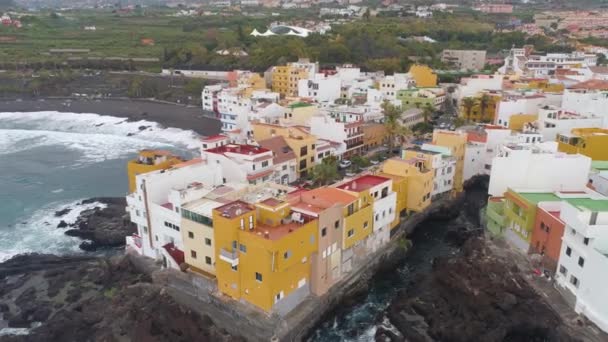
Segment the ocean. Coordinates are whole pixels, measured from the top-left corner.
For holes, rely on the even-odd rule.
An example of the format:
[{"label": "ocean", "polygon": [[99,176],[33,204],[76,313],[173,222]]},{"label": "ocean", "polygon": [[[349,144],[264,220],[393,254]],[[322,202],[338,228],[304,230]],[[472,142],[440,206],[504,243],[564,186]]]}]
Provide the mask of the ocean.
[{"label": "ocean", "polygon": [[[113,196],[125,196],[128,190],[126,170],[127,161],[133,158],[139,150],[149,148],[168,149],[189,158],[198,146],[198,135],[191,131],[163,127],[156,123],[147,121],[129,122],[123,118],[93,114],[83,114],[46,111],[42,112],[0,112],[0,262],[17,254],[34,252],[60,254],[82,253],[78,247],[82,240],[66,236],[63,229],[56,228],[60,221],[74,222],[82,210],[102,205],[98,203],[79,205],[81,201],[92,197]],[[55,212],[67,207],[74,209],[62,218],[55,217]]]}]

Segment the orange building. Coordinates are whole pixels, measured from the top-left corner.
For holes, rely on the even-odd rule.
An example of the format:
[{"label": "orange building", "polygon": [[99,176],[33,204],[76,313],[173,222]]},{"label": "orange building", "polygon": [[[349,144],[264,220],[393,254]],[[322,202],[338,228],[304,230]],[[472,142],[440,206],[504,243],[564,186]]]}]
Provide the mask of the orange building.
[{"label": "orange building", "polygon": [[559,202],[540,202],[538,206],[532,234],[529,253],[541,254],[542,258],[542,265],[546,268],[552,270],[556,270],[560,254],[562,239],[564,233],[565,223],[560,219]]}]

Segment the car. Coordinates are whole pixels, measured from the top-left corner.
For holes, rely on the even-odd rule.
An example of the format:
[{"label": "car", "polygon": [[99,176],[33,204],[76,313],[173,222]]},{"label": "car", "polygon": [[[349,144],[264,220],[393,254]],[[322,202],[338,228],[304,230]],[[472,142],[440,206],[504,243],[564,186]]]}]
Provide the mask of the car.
[{"label": "car", "polygon": [[341,160],[339,163],[339,167],[342,169],[350,167],[352,164],[352,162],[348,160]]},{"label": "car", "polygon": [[351,170],[350,170],[346,172],[345,175],[347,177],[353,177],[357,174]]},{"label": "car", "polygon": [[378,165],[379,163],[379,161],[377,160],[372,160],[369,162],[373,165]]}]

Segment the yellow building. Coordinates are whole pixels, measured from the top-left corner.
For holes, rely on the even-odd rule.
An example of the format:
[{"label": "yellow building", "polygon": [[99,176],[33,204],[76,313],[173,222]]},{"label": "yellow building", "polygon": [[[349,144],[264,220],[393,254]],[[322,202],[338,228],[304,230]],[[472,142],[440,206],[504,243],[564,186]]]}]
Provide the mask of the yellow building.
[{"label": "yellow building", "polygon": [[214,238],[212,209],[222,206],[222,203],[203,198],[187,204],[181,208],[182,219],[180,224],[182,239],[184,247],[185,262],[189,265],[189,270],[206,276],[215,275],[215,267],[216,259],[215,250],[213,245]]},{"label": "yellow building", "polygon": [[560,93],[564,91],[565,87],[564,83],[551,83],[547,80],[541,79],[535,79],[525,82],[514,82],[514,88],[520,90],[531,89],[542,90],[543,92],[554,93]]},{"label": "yellow building", "polygon": [[397,204],[396,206],[398,215],[392,225],[392,229],[399,224],[399,217],[411,212],[419,212],[427,208],[431,203],[431,194],[433,187],[433,174],[431,170],[424,167],[424,160],[414,158],[406,160],[396,157],[386,160],[382,165],[382,169],[378,175],[393,179],[393,189],[397,195]]},{"label": "yellow building", "polygon": [[216,260],[216,271],[219,291],[236,300],[242,300],[252,304],[269,313],[275,310],[289,311],[309,294],[311,268],[310,257],[317,251],[318,235],[318,221],[314,218],[291,210],[290,203],[271,198],[254,205],[239,201],[232,202],[213,210],[213,214]]},{"label": "yellow building", "polygon": [[290,65],[284,66],[275,66],[272,71],[272,91],[279,93],[283,97],[294,97],[298,96],[298,82],[302,79],[308,79],[310,73],[305,69]]},{"label": "yellow building", "polygon": [[[497,105],[501,98],[499,95],[491,93],[481,93],[477,96],[473,98],[475,102],[473,106],[470,108],[470,112],[464,105],[464,101],[461,101],[460,110],[461,115],[468,120],[481,123],[486,122],[486,123],[493,122],[495,118],[496,114]],[[482,96],[487,95],[487,104],[486,102],[482,109]]]},{"label": "yellow building", "polygon": [[364,150],[370,150],[382,146],[386,139],[386,129],[384,125],[385,124],[369,122],[362,125],[363,134]]},{"label": "yellow building", "polygon": [[456,159],[456,165],[454,177],[454,190],[460,193],[463,189],[464,156],[467,143],[467,133],[460,131],[434,130],[433,135],[433,144],[436,145],[446,147],[451,151],[451,155]]},{"label": "yellow building", "polygon": [[370,175],[365,175],[343,183],[337,184],[337,188],[357,197],[359,201],[349,204],[344,211],[344,228],[342,249],[347,249],[357,245],[368,237],[373,232],[373,205],[374,197],[370,193],[369,189],[388,180],[386,178]]},{"label": "yellow building", "polygon": [[307,126],[309,125],[311,117],[319,113],[319,109],[316,105],[306,102],[293,102],[287,105],[287,111],[284,118],[281,122],[287,124],[291,124]]},{"label": "yellow building", "polygon": [[293,151],[296,155],[297,163],[296,169],[299,177],[305,176],[315,166],[316,146],[316,137],[297,126],[283,126],[256,122],[252,122],[251,125],[253,130],[254,140],[259,141],[271,138],[277,136],[282,136],[285,140],[287,144]]},{"label": "yellow building", "polygon": [[136,182],[136,176],[140,174],[147,173],[153,171],[167,169],[176,164],[183,162],[181,158],[172,154],[171,152],[163,150],[141,150],[137,158],[129,161],[127,167],[127,171],[129,183],[129,193],[135,192]]},{"label": "yellow building", "polygon": [[515,114],[517,115],[512,115],[509,119],[509,121],[508,128],[515,131],[522,131],[524,127],[527,123],[534,122],[538,119],[538,115],[534,114]]},{"label": "yellow building", "polygon": [[431,87],[436,87],[438,78],[434,71],[429,67],[425,65],[419,64],[415,64],[410,67],[409,72],[416,84],[416,87],[420,88]]},{"label": "yellow building", "polygon": [[575,154],[577,153],[585,155],[595,161],[602,160],[608,160],[608,129],[596,128],[576,128],[571,130],[571,134],[558,134],[556,139],[558,143],[558,150],[570,154]]}]

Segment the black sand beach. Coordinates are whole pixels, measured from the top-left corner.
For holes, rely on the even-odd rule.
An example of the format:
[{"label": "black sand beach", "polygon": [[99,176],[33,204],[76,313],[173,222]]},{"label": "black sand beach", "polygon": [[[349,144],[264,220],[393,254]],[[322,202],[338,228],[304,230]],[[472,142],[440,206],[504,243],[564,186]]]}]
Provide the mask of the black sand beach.
[{"label": "black sand beach", "polygon": [[22,112],[45,111],[54,111],[80,113],[90,113],[127,118],[132,121],[145,120],[156,122],[164,126],[192,130],[204,136],[214,135],[220,133],[220,120],[204,115],[200,107],[191,107],[174,104],[142,100],[116,99],[51,99],[29,100],[23,100],[0,100],[0,112]]}]

